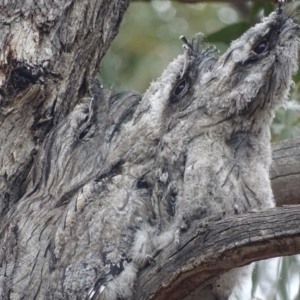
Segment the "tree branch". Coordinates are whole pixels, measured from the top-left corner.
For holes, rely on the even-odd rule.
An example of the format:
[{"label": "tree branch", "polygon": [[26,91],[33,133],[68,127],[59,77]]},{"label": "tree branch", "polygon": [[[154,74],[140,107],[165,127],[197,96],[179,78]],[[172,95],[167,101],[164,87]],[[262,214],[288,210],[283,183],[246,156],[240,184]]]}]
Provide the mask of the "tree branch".
[{"label": "tree branch", "polygon": [[[56,7],[57,3],[52,7],[31,7],[33,11],[42,11],[34,17],[25,6],[9,12],[9,7],[1,12],[2,29],[3,34],[0,43],[3,54],[0,58],[0,93],[3,110],[0,140],[2,144],[0,155],[3,159],[0,175],[0,211],[8,210],[23,194],[22,183],[32,164],[33,156],[47,132],[61,120],[74,106],[77,101],[87,92],[89,79],[93,77],[101,59],[117,31],[123,14],[129,1],[96,1],[97,6],[90,6],[92,2],[86,2],[84,9],[80,6],[85,2],[70,1],[66,6],[63,1],[60,7]],[[149,267],[140,274],[136,299],[185,299],[189,292],[196,288],[204,287],[214,278],[231,268],[244,265],[256,260],[282,255],[290,255],[300,252],[300,225],[300,207],[285,207],[257,213],[238,216],[226,219],[206,219],[192,224],[190,229],[181,235],[181,244],[178,251],[172,245],[160,254],[155,265]],[[277,144],[273,146],[274,159],[271,175],[275,197],[279,205],[286,203],[298,203],[300,192],[299,184],[300,166],[298,159],[300,151],[300,139]],[[45,215],[37,215],[37,219],[43,216],[47,225],[32,221],[33,231],[40,230],[39,240],[32,240],[29,253],[36,251],[41,261],[45,263],[43,248],[48,241],[48,231],[44,229],[49,225],[49,233],[55,225],[55,219],[60,217],[51,202],[46,197],[44,202],[54,210],[44,209]],[[11,237],[8,241],[13,250],[17,228],[12,226]],[[7,252],[2,257],[14,256],[15,252]],[[122,8],[116,16],[115,10],[118,5]],[[29,28],[30,34],[24,34],[23,30]],[[80,19],[77,12],[85,12]],[[49,253],[53,250],[49,241]],[[190,3],[201,1],[185,0]]]},{"label": "tree branch", "polygon": [[74,107],[79,100],[88,93],[90,81],[99,69],[100,62],[118,31],[124,13],[131,0],[67,1],[48,1],[42,4],[38,1],[28,0],[25,5],[22,1],[16,1],[11,4],[6,1],[0,1],[0,103],[1,109],[0,128],[0,155],[1,159],[0,174],[0,214],[8,210],[10,205],[18,201],[24,193],[24,181],[32,164],[34,156],[47,133],[65,117]]},{"label": "tree branch", "polygon": [[156,264],[149,267],[140,274],[135,299],[143,300],[150,299],[160,300],[167,299],[179,300],[186,299],[189,293],[195,289],[202,288],[209,284],[212,279],[232,268],[242,266],[258,260],[279,256],[291,255],[300,253],[300,206],[290,206],[292,207],[276,208],[255,213],[251,213],[223,219],[206,219],[200,222],[194,222],[187,232],[182,234],[180,247],[178,251],[172,245],[162,252]]},{"label": "tree branch", "polygon": [[297,204],[300,204],[300,162],[299,158],[300,154],[300,138],[296,139],[286,140],[272,145],[273,155],[273,160],[270,175],[272,186],[273,191],[277,206]]},{"label": "tree branch", "polygon": [[[178,251],[172,245],[160,255],[156,265],[150,266],[140,274],[137,290],[136,300],[153,299],[157,300],[170,299],[171,294],[173,299],[185,299],[192,290],[202,288],[208,284],[217,276],[232,268],[242,266],[254,261],[279,256],[291,255],[300,253],[300,206],[291,206],[278,208],[222,219],[210,218],[193,223],[191,227],[187,232],[182,234],[180,247]],[[279,142],[272,145],[273,155],[273,160],[270,174],[274,195],[278,206],[300,203],[300,159],[300,138]]]},{"label": "tree branch", "polygon": [[[188,3],[190,4],[204,2],[223,2],[240,3],[246,3],[250,1],[246,0],[209,0],[211,1],[205,0],[170,0],[174,2]],[[277,1],[275,0],[262,0],[264,1],[258,0],[253,0],[253,2],[270,2],[277,3]],[[131,0],[134,2],[149,2],[152,0]]]}]

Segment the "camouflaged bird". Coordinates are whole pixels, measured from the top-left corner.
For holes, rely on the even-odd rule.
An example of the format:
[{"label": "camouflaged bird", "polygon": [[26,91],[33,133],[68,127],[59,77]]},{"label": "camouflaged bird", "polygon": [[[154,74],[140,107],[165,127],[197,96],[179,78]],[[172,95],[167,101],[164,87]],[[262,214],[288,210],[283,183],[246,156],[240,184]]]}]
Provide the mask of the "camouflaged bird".
[{"label": "camouflaged bird", "polygon": [[[143,96],[133,92],[125,92],[109,97],[99,85],[90,98],[85,98],[64,121],[49,134],[41,148],[28,178],[26,194],[6,216],[1,228],[0,281],[0,299],[99,299],[104,300],[133,299],[138,272],[154,259],[159,261],[161,251],[170,244],[180,245],[181,228],[186,229],[191,221],[221,213],[227,216],[274,206],[269,177],[269,168],[271,160],[270,141],[270,127],[275,109],[286,102],[292,81],[290,76],[296,72],[299,43],[298,37],[299,27],[280,8],[260,23],[251,28],[239,39],[233,42],[227,51],[218,59],[214,57],[214,48],[202,45],[199,49],[196,40],[190,44],[185,38],[185,53],[173,61],[158,80],[154,82]],[[212,286],[183,299],[221,300],[236,299],[250,299],[252,266],[232,270],[218,278]]]}]

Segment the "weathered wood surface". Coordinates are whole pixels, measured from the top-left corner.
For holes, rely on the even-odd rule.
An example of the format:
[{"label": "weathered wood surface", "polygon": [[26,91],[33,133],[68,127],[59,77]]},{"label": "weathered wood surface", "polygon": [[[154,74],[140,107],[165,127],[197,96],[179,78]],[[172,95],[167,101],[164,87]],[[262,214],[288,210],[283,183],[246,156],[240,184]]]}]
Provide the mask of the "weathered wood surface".
[{"label": "weathered wood surface", "polygon": [[[7,261],[15,255],[14,250],[18,242],[14,237],[17,230],[14,226],[14,220],[8,217],[18,215],[26,223],[21,211],[6,213],[24,196],[27,176],[34,163],[34,159],[41,143],[49,132],[54,127],[69,114],[84,95],[88,93],[90,82],[98,68],[100,61],[117,32],[123,14],[129,2],[125,0],[49,2],[40,5],[32,0],[25,4],[18,1],[1,1],[0,6],[0,129],[0,191],[0,209],[3,215],[1,226],[3,235],[7,225],[11,230],[7,236],[10,248],[1,250],[1,258]],[[137,299],[170,299],[178,296],[180,300],[196,287],[202,287],[208,283],[216,276],[231,268],[264,258],[299,253],[299,221],[300,207],[286,207],[222,220],[205,220],[199,224],[194,223],[190,229],[182,234],[180,250],[169,248],[164,251],[155,265],[150,267],[141,274],[137,289]],[[37,221],[33,230],[39,230],[40,235],[36,233],[31,245],[40,260],[44,260],[44,253],[40,252],[38,242],[43,249],[50,243],[47,238],[63,213],[65,222],[73,223],[76,218],[76,211],[69,212],[73,207],[64,202],[66,196],[80,195],[80,189],[87,182],[96,178],[101,172],[101,156],[95,156],[95,148],[104,138],[102,129],[106,126],[105,117],[105,106],[100,92],[99,97],[83,109],[72,113],[86,113],[86,108],[96,111],[99,120],[97,138],[92,144],[79,143],[67,149],[62,158],[64,170],[55,169],[55,157],[50,170],[43,169],[43,159],[39,160],[43,172],[41,181],[33,181],[27,190],[29,197],[38,190],[29,206],[19,204],[19,209],[32,209],[35,213],[32,218],[36,221],[46,217],[47,230]],[[299,159],[300,147],[300,139],[295,139],[273,145],[273,162],[271,175],[275,197],[278,205],[300,203],[300,187],[299,183],[300,165]],[[63,138],[73,137],[73,129],[68,122],[59,124]],[[83,164],[88,175],[84,180],[78,175]],[[60,184],[49,189],[49,179],[55,178]],[[66,211],[57,213],[62,205],[66,205]],[[58,149],[54,143],[44,149]],[[28,270],[24,268],[20,274],[28,274]],[[38,155],[43,156],[43,148]],[[44,207],[41,215],[39,208]]]},{"label": "weathered wood surface", "polygon": [[188,299],[193,296],[194,292],[210,283],[215,277],[234,267],[239,267],[254,261],[273,257],[300,254],[300,206],[295,204],[300,204],[300,138],[277,142],[272,145],[273,159],[270,175],[277,206],[292,205],[230,218],[221,220],[208,219],[200,223],[193,223],[192,227],[183,235],[179,251],[173,247],[166,249],[158,262],[141,273],[138,285],[136,299],[153,299],[157,300],[170,299]]},{"label": "weathered wood surface", "polygon": [[99,69],[100,62],[118,31],[124,12],[129,4],[130,0],[56,1],[12,1],[0,0],[0,146],[0,213],[6,211],[10,205],[18,200],[24,192],[24,181],[33,161],[35,155],[46,134],[65,117],[88,91],[90,81]]},{"label": "weathered wood surface", "polygon": [[277,206],[297,204],[300,204],[300,139],[298,138],[296,139],[286,140],[278,143],[274,143],[272,147],[273,153],[273,160],[270,175],[273,190]]},{"label": "weathered wood surface", "polygon": [[300,253],[300,206],[295,204],[300,204],[300,138],[277,142],[272,145],[273,159],[270,175],[277,206],[285,206],[281,208],[277,208],[221,220],[208,219],[200,223],[193,223],[192,227],[184,234],[179,251],[171,247],[167,248],[157,263],[141,273],[139,280],[136,299],[153,299],[157,300],[168,299],[190,299],[196,290],[200,289],[208,284],[217,276],[234,267],[239,267],[254,261],[279,256],[291,255]]},{"label": "weathered wood surface", "polygon": [[187,232],[183,235],[180,247],[178,251],[170,247],[164,250],[158,262],[141,273],[137,289],[136,299],[142,300],[151,299],[159,300],[168,299],[176,300],[189,299],[195,290],[203,288],[217,276],[234,267],[239,267],[254,261],[279,256],[300,254],[300,206],[281,207],[219,220],[208,219],[200,223],[195,222]]},{"label": "weathered wood surface", "polygon": [[[188,3],[193,4],[203,2],[208,2],[207,0],[170,0],[174,2]],[[236,4],[242,3],[246,3],[249,1],[245,0],[210,0],[209,2],[225,2],[238,3]],[[254,2],[270,2],[277,3],[277,0],[263,0],[265,1],[259,0],[254,0]],[[152,0],[131,0],[134,2],[149,2]]]}]

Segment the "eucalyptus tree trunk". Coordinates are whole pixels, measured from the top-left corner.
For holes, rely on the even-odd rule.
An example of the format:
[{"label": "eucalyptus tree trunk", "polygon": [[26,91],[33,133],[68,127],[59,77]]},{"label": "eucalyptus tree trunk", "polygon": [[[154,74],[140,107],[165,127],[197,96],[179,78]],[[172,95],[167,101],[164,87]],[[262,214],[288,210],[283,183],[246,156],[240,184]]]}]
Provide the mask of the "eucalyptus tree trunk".
[{"label": "eucalyptus tree trunk", "polygon": [[[117,32],[124,13],[130,0],[34,1],[13,1],[1,0],[0,7],[0,169],[0,238],[2,242],[0,254],[0,299],[21,299],[26,293],[31,300],[33,295],[38,295],[40,286],[30,276],[30,272],[35,268],[29,259],[44,260],[48,254],[52,285],[59,285],[60,276],[53,272],[55,261],[63,256],[58,248],[54,251],[50,239],[54,227],[59,227],[59,217],[64,214],[63,225],[71,228],[76,219],[76,212],[85,204],[79,193],[84,182],[99,178],[117,166],[119,161],[114,162],[106,169],[101,169],[101,158],[97,147],[105,140],[104,129],[107,125],[105,99],[99,86],[94,101],[81,100],[92,92],[90,88],[101,61]],[[281,209],[227,220],[208,220],[191,228],[183,237],[186,246],[181,249],[166,249],[165,265],[150,266],[141,273],[138,281],[136,299],[176,299],[198,287],[203,287],[228,269],[246,264],[259,259],[280,255],[290,255],[299,252],[299,209],[291,210]],[[271,175],[273,179],[275,196],[280,204],[299,203],[300,188],[299,184],[300,164],[298,160],[300,142],[296,140],[274,145],[274,161]],[[78,141],[75,146],[68,144],[68,139],[73,137],[72,119],[95,109],[98,122],[98,134],[93,145],[85,146]],[[13,283],[5,279],[13,272],[19,272],[19,278],[28,280],[32,288],[16,291],[11,295],[10,288]],[[65,167],[63,175],[58,168],[48,168],[44,161],[55,161],[58,156],[62,159],[57,165]],[[77,193],[76,209],[72,212],[66,197]],[[139,99],[139,95],[133,92],[128,99],[128,112]],[[27,234],[26,248],[20,241],[18,232],[28,226]],[[22,266],[15,264],[18,255],[28,258]],[[85,179],[77,178],[83,164],[90,166],[85,168]],[[232,226],[233,221],[239,234],[228,243],[228,239],[233,237]],[[61,295],[52,295],[49,288],[45,299],[59,299]],[[246,241],[242,233],[251,226],[251,231]],[[223,254],[233,258],[225,264],[221,260]],[[223,230],[225,234],[221,239],[212,233]],[[18,216],[22,228],[15,225],[14,216]],[[270,233],[258,239],[260,229]],[[292,238],[294,247],[279,248],[278,244],[291,245]],[[57,236],[59,245],[64,243],[62,234]],[[90,249],[86,248],[81,257],[88,256]],[[49,142],[39,149],[48,134]],[[41,277],[48,272],[41,267]],[[69,288],[75,288],[76,283],[71,282]],[[82,139],[86,131],[82,128]]]},{"label": "eucalyptus tree trunk", "polygon": [[0,5],[0,143],[0,211],[3,215],[24,193],[24,182],[40,145],[49,131],[57,124],[71,111],[81,98],[87,94],[91,80],[99,70],[100,62],[118,31],[124,13],[130,0],[99,0],[69,1],[1,0]]}]

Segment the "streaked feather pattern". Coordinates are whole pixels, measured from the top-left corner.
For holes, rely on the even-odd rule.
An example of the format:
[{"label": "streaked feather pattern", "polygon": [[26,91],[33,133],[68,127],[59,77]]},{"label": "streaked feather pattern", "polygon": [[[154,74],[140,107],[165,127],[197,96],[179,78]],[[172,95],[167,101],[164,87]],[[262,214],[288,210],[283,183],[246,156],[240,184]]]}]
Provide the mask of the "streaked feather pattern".
[{"label": "streaked feather pattern", "polygon": [[[90,95],[75,107],[74,111],[50,133],[40,149],[28,178],[26,194],[5,217],[5,225],[1,230],[0,299],[99,299],[103,300],[132,299],[134,292],[134,285],[140,269],[160,258],[161,253],[166,246],[180,243],[180,228],[188,228],[190,222],[221,212],[226,216],[273,206],[273,198],[268,175],[271,158],[269,128],[276,108],[286,102],[291,83],[291,76],[297,69],[297,58],[299,46],[298,26],[279,9],[250,29],[239,39],[233,42],[227,52],[218,59],[214,57],[214,48],[199,42],[202,36],[190,43],[183,37],[185,52],[169,65],[158,80],[152,83],[144,95],[129,91],[109,96],[98,83]],[[239,291],[249,287],[251,267],[244,267],[221,276],[211,288],[196,294],[194,299],[238,299]]]}]

